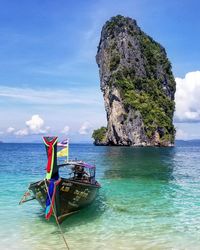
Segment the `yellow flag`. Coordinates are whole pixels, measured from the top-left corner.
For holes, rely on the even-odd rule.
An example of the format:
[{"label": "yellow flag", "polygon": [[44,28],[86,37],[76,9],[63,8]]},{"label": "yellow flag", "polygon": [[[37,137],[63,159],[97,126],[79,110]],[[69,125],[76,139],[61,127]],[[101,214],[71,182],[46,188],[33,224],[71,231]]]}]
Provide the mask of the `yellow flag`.
[{"label": "yellow flag", "polygon": [[68,155],[68,146],[58,152],[57,153],[57,157],[67,157]]}]

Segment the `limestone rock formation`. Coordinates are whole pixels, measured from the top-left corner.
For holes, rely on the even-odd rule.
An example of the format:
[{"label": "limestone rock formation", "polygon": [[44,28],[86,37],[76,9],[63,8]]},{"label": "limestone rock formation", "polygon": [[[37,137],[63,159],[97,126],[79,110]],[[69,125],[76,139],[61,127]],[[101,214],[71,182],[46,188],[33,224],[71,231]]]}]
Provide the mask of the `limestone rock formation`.
[{"label": "limestone rock formation", "polygon": [[[138,26],[135,20],[121,16],[116,16],[107,21],[103,27],[96,57],[96,60],[99,68],[101,88],[103,94],[107,116],[107,130],[105,133],[103,145],[151,146],[173,146],[175,131],[173,124],[174,104],[174,96],[176,88],[175,81],[171,70],[171,66],[164,48],[141,30]],[[97,145],[102,143],[98,138],[94,138]]]}]

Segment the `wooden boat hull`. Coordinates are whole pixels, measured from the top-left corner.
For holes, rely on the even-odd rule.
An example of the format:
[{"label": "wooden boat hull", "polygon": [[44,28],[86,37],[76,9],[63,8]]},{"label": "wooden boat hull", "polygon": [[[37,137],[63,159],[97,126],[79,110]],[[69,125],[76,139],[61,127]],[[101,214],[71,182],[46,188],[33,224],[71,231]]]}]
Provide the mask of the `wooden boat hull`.
[{"label": "wooden boat hull", "polygon": [[[60,224],[64,220],[66,216],[73,213],[90,204],[95,198],[100,187],[97,181],[95,184],[93,184],[76,180],[70,179],[61,178],[60,182],[56,188],[56,193],[55,198],[54,209],[59,222]],[[47,192],[46,184],[48,186],[48,180],[42,180],[37,182],[30,184],[29,188],[33,193],[36,199],[45,210],[46,204]]]}]

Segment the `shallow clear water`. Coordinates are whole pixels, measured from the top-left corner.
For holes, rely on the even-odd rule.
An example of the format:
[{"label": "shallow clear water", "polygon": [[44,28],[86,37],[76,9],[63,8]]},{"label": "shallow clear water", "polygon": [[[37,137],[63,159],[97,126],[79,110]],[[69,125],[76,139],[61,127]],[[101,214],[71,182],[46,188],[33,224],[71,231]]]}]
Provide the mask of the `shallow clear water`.
[{"label": "shallow clear water", "polygon": [[[92,145],[70,145],[70,158],[77,157],[88,162],[97,164],[97,178],[102,186],[97,199],[91,206],[68,218],[61,226],[71,250],[76,249],[183,249],[200,249],[200,145],[196,144],[180,145],[174,148],[134,148],[112,147],[96,147]],[[19,206],[18,203],[30,182],[44,178],[46,161],[44,146],[40,144],[0,144],[0,175],[1,179],[0,198],[0,249],[64,249],[64,244],[54,219],[46,221],[44,217],[44,212],[36,201],[32,201]]]}]

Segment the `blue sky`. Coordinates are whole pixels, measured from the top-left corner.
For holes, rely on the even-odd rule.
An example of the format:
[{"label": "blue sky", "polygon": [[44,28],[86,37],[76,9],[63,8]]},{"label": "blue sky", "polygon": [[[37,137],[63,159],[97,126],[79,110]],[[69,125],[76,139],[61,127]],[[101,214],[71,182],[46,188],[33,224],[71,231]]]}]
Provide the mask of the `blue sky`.
[{"label": "blue sky", "polygon": [[[0,131],[0,140],[7,141],[40,141],[40,134],[44,133],[56,134],[63,137],[67,134],[73,142],[84,141],[90,141],[91,133],[93,129],[106,124],[106,117],[102,95],[100,91],[98,69],[95,61],[95,57],[102,26],[110,17],[119,14],[131,17],[137,20],[139,26],[148,34],[165,47],[172,64],[175,77],[179,78],[179,104],[175,122],[178,132],[178,138],[187,139],[200,138],[199,123],[200,119],[199,90],[200,78],[198,74],[190,74],[186,81],[186,74],[200,70],[200,59],[199,55],[200,47],[200,17],[199,13],[200,5],[199,1],[164,1],[153,0],[95,1],[90,0],[78,1],[50,1],[40,0],[0,1],[0,66],[1,70],[0,77],[0,112],[1,116]],[[183,95],[187,97],[188,86],[192,80],[193,88],[190,92],[190,101],[186,100],[187,104],[182,110]]]}]

